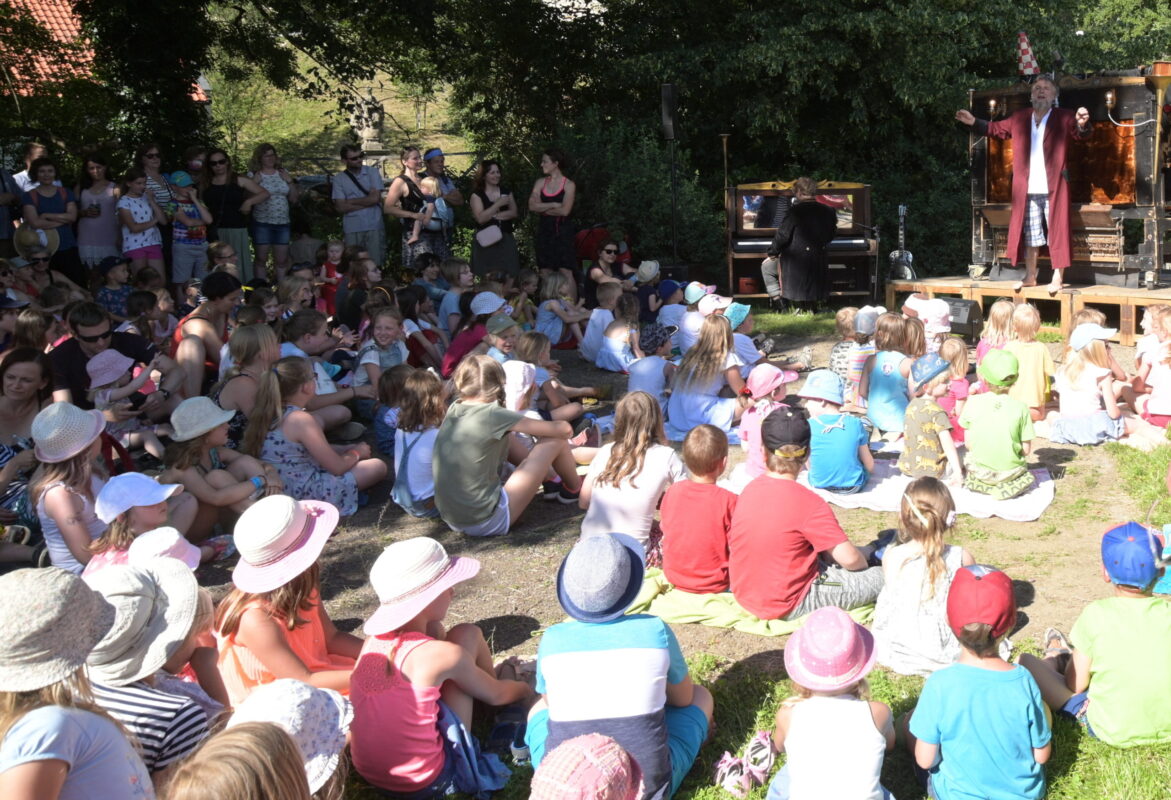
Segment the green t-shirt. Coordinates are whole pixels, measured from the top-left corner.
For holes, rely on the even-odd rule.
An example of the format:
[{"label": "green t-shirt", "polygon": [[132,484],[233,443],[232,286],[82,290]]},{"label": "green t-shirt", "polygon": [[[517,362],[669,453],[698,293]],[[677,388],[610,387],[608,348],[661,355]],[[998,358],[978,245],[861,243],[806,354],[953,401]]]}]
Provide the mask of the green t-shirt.
[{"label": "green t-shirt", "polygon": [[456,402],[449,408],[436,436],[433,451],[433,468],[435,480],[435,503],[443,520],[453,527],[462,530],[487,521],[495,511],[499,500],[501,486],[499,470],[508,450],[508,433],[524,416],[494,404],[471,404]]},{"label": "green t-shirt", "polygon": [[1035,435],[1028,406],[1012,397],[989,392],[969,396],[958,422],[967,432],[965,439],[969,459],[976,464],[995,471],[1011,471],[1027,465],[1021,442],[1032,440]]},{"label": "green t-shirt", "polygon": [[941,431],[950,431],[951,426],[946,414],[934,398],[925,396],[913,399],[906,408],[905,423],[904,449],[898,460],[898,467],[903,474],[916,478],[927,476],[939,478],[943,475],[946,459],[939,437]]},{"label": "green t-shirt", "polygon": [[1171,742],[1171,684],[1165,678],[1164,670],[1171,661],[1171,602],[1161,597],[1111,597],[1092,602],[1085,608],[1072,629],[1070,639],[1076,649],[1088,655],[1091,661],[1090,673],[1088,721],[1097,737],[1113,746],[1126,747]]}]

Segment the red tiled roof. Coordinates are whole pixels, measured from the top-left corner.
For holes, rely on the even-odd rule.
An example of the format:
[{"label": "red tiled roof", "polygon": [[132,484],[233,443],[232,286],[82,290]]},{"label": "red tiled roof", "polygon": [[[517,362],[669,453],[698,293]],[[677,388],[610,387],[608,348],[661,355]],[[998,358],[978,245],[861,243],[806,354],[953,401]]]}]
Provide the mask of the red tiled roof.
[{"label": "red tiled roof", "polygon": [[[88,79],[92,78],[93,50],[82,35],[80,21],[68,0],[7,0],[16,9],[25,11],[43,27],[54,40],[72,46],[63,58],[51,58],[42,53],[32,53],[14,60],[13,77],[19,94],[30,95],[39,84],[74,79]],[[208,102],[210,98],[197,83],[192,87],[191,98],[198,102]]]},{"label": "red tiled roof", "polygon": [[8,0],[16,10],[26,12],[42,26],[54,40],[73,47],[64,58],[56,59],[41,53],[29,53],[25,58],[15,59],[14,78],[20,94],[30,94],[37,84],[49,81],[59,81],[77,78],[84,79],[90,77],[93,58],[92,50],[81,36],[80,22],[68,2],[61,0]]}]

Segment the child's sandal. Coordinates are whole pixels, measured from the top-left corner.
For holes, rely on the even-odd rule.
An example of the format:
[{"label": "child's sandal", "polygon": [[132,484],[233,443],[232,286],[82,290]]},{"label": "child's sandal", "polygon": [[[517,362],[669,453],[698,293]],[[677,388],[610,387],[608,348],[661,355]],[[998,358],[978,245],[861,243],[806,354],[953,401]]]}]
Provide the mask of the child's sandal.
[{"label": "child's sandal", "polygon": [[714,781],[715,786],[723,789],[738,798],[745,798],[752,787],[752,783],[746,771],[744,762],[726,751],[716,766]]},{"label": "child's sandal", "polygon": [[[1057,629],[1053,627],[1049,627],[1045,631],[1043,635],[1044,657],[1066,654],[1072,653],[1072,647],[1065,635]],[[1057,647],[1049,646],[1051,642],[1056,640],[1058,643]]]},{"label": "child's sandal", "polygon": [[776,753],[773,743],[771,731],[761,730],[750,741],[746,748],[743,761],[746,772],[753,783],[757,785],[763,785],[767,782],[769,773],[775,763]]},{"label": "child's sandal", "polygon": [[211,536],[200,544],[213,548],[213,554],[211,559],[207,563],[217,562],[233,557],[237,552],[232,535]]}]

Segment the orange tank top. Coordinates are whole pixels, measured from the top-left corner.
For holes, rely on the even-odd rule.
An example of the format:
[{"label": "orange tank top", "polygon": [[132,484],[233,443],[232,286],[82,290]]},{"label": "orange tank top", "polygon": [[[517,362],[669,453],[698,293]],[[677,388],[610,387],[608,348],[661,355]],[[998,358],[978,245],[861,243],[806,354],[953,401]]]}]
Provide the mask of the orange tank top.
[{"label": "orange tank top", "polygon": [[[215,632],[218,649],[218,667],[233,706],[238,706],[256,686],[273,682],[279,677],[269,672],[258,657],[246,647],[236,641],[236,635],[222,636]],[[355,665],[354,659],[328,652],[324,629],[319,612],[320,601],[319,592],[315,590],[310,598],[313,608],[302,613],[307,622],[290,631],[278,620],[288,645],[311,673],[332,670],[352,670]],[[263,601],[256,600],[246,605],[245,612],[254,608],[265,610]]]}]

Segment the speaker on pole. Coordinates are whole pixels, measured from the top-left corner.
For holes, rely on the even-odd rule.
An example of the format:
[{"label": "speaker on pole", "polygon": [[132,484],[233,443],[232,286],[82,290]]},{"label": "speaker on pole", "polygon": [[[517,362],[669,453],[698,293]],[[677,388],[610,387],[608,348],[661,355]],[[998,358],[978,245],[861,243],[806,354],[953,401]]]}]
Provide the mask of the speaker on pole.
[{"label": "speaker on pole", "polygon": [[661,87],[661,122],[664,139],[673,142],[676,138],[676,123],[677,103],[676,86],[672,83],[663,83]]}]

